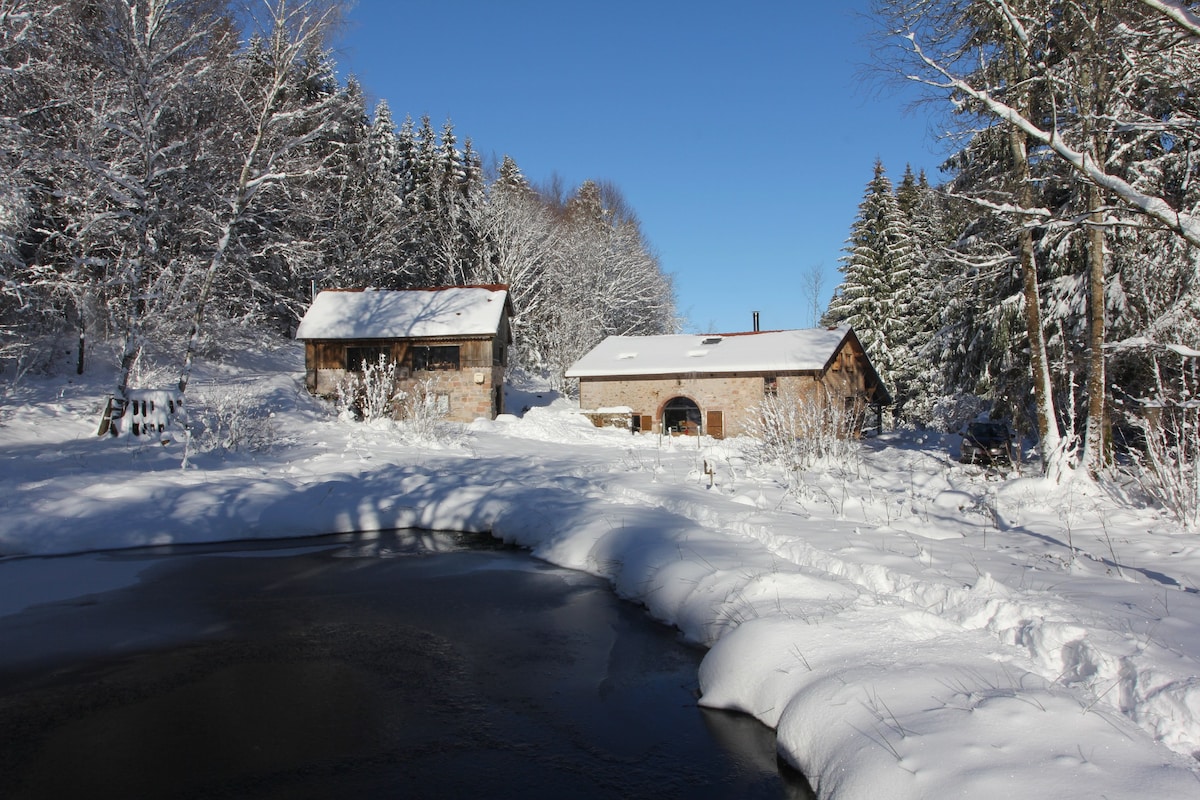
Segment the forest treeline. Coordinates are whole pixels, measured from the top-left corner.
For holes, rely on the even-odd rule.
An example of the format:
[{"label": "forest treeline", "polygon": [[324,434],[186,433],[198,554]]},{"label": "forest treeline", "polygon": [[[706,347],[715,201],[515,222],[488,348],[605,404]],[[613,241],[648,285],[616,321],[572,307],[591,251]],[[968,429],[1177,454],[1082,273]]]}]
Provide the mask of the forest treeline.
[{"label": "forest treeline", "polygon": [[396,123],[385,100],[370,110],[355,80],[339,81],[329,48],[342,8],[324,0],[269,0],[246,8],[229,0],[0,0],[0,357],[9,373],[37,367],[69,346],[83,365],[91,341],[115,342],[121,362],[119,393],[153,366],[176,368],[180,390],[186,388],[195,354],[238,336],[290,335],[316,287],[403,287],[508,283],[516,310],[513,328],[519,365],[559,380],[568,365],[607,334],[662,334],[676,329],[673,288],[617,186],[592,180],[568,191],[555,181],[540,189],[530,185],[510,157],[486,169],[470,138],[461,141],[449,120],[436,131],[428,117]]},{"label": "forest treeline", "polygon": [[[562,387],[565,368],[607,334],[661,334],[679,329],[671,283],[619,188],[602,181],[533,187],[509,156],[487,166],[471,140],[426,118],[397,120],[385,101],[367,109],[362,86],[338,79],[329,46],[342,11],[333,0],[268,0],[245,7],[228,0],[0,0],[0,363],[9,375],[36,368],[68,347],[82,364],[93,341],[114,343],[121,365],[118,393],[137,381],[148,360],[173,367],[184,389],[196,354],[240,335],[288,337],[316,288],[505,283],[514,295],[515,358]],[[894,187],[879,163],[849,233],[842,279],[823,321],[853,324],[898,402],[891,413],[899,423],[951,427],[980,412],[1007,418],[1037,438],[1050,461],[1102,463],[1113,423],[1149,406],[1191,409],[1200,337],[1200,174],[1200,21],[1196,3],[1147,0],[875,0],[872,11],[889,41],[879,48],[882,68],[919,80],[938,105],[956,145],[938,185],[908,171]]]},{"label": "forest treeline", "polygon": [[[900,422],[946,428],[982,413],[1010,420],[1039,443],[1050,467],[1081,463],[1094,473],[1111,455],[1110,444],[1151,419],[1154,433],[1167,428],[1168,457],[1184,465],[1200,463],[1197,403],[1200,339],[1200,22],[1196,4],[1139,0],[879,0],[872,4],[881,29],[880,68],[922,84],[954,146],[944,168],[947,179],[936,187],[909,169],[894,187],[880,162],[869,181],[841,263],[842,278],[824,320],[853,324],[897,401],[892,414]],[[1200,468],[1187,477],[1200,496]]]}]

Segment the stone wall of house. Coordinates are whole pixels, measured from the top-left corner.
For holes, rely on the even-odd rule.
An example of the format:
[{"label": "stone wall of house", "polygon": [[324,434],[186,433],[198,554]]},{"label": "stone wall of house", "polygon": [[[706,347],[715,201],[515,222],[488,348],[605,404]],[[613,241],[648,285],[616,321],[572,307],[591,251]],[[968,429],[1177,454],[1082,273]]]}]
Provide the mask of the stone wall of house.
[{"label": "stone wall of house", "polygon": [[754,408],[760,404],[769,388],[768,378],[774,378],[775,392],[791,394],[809,402],[844,402],[851,397],[856,404],[862,400],[864,376],[858,362],[851,358],[821,376],[813,373],[787,374],[742,373],[672,377],[580,378],[580,407],[584,412],[622,406],[629,407],[634,415],[652,418],[651,432],[661,432],[663,407],[675,397],[687,397],[699,406],[703,423],[707,428],[712,411],[721,411],[724,436],[734,436],[746,433]]},{"label": "stone wall of house", "polygon": [[469,367],[458,371],[434,371],[413,373],[410,377],[397,381],[398,389],[409,392],[422,381],[431,381],[430,387],[435,394],[444,396],[447,409],[446,419],[458,422],[470,422],[480,417],[491,419],[503,411],[504,368],[497,366],[473,368]]},{"label": "stone wall of house", "polygon": [[[724,436],[733,436],[744,433],[749,411],[763,400],[766,383],[764,374],[758,373],[678,377],[580,378],[580,405],[583,410],[596,410],[608,407],[628,406],[635,415],[652,418],[652,432],[661,432],[663,406],[676,397],[687,397],[699,407],[704,426],[708,427],[710,411],[722,412]],[[800,392],[816,384],[810,376],[779,376],[777,380],[779,387],[791,382]]]}]

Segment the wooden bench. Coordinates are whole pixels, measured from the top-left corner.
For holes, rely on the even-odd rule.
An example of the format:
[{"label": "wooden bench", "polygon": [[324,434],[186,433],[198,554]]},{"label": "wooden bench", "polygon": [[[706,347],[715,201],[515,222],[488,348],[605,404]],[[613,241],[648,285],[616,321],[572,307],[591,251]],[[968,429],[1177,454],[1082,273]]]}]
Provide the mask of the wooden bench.
[{"label": "wooden bench", "polygon": [[134,437],[160,435],[166,431],[171,422],[181,417],[184,409],[183,393],[174,389],[138,389],[127,391],[125,397],[113,397],[109,399],[98,432],[100,436],[107,434],[113,436],[129,435]]}]

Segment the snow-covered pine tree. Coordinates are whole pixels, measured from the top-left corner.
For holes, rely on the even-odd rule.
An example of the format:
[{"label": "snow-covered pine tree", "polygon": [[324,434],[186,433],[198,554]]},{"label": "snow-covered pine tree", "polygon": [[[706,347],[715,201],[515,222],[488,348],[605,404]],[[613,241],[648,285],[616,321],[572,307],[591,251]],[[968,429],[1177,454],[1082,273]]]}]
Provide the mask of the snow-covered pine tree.
[{"label": "snow-covered pine tree", "polygon": [[466,171],[462,154],[458,149],[456,136],[452,122],[448,119],[444,124],[441,132],[436,173],[436,186],[433,194],[434,212],[431,229],[432,239],[430,244],[435,256],[435,283],[439,285],[461,285],[466,283],[466,275],[470,268],[466,262],[469,257],[469,247],[462,235],[465,212],[462,189],[466,179]]},{"label": "snow-covered pine tree", "polygon": [[408,173],[410,185],[404,197],[403,246],[403,260],[402,270],[416,286],[430,286],[442,283],[441,254],[437,249],[439,239],[441,207],[438,201],[438,192],[442,165],[439,156],[437,138],[429,117],[424,115],[412,139],[413,147]]},{"label": "snow-covered pine tree", "polygon": [[320,287],[357,287],[372,286],[393,288],[399,265],[401,209],[397,144],[394,122],[386,100],[378,103],[373,121],[368,122],[353,80],[348,80],[345,91],[347,107],[341,118],[341,130],[337,133],[339,156],[330,157],[328,174],[321,176],[327,188],[323,198],[331,207],[319,224],[323,234],[314,237],[322,252],[322,266],[316,279]]},{"label": "snow-covered pine tree", "polygon": [[416,133],[408,122],[402,129],[397,141],[401,174],[407,178],[403,193],[402,258],[401,270],[408,285],[427,286],[464,284],[474,281],[481,272],[479,235],[475,228],[484,191],[481,161],[469,142],[459,151],[452,121],[447,120],[439,137],[434,131],[428,116],[424,116]]},{"label": "snow-covered pine tree", "polygon": [[482,282],[486,269],[483,262],[484,257],[480,224],[481,211],[485,201],[486,190],[481,156],[474,150],[472,139],[468,136],[464,141],[462,156],[463,176],[458,188],[458,225],[456,233],[460,251],[460,259],[463,265],[462,283],[471,284]]},{"label": "snow-covered pine tree", "polygon": [[942,194],[931,187],[923,170],[915,176],[909,166],[896,190],[899,207],[908,224],[911,236],[915,269],[907,287],[901,289],[907,337],[902,353],[903,359],[897,366],[897,384],[904,387],[903,419],[906,423],[921,426],[946,426],[947,398],[935,342],[944,322],[943,313],[949,300],[948,287],[957,270],[944,255],[955,239],[952,210]]},{"label": "snow-covered pine tree", "polygon": [[[364,238],[362,246],[362,260],[367,274],[375,277],[398,274],[400,262],[404,167],[394,122],[388,103],[382,100],[377,105],[367,144],[366,184],[363,196]],[[361,280],[347,285],[367,285],[368,280]]]},{"label": "snow-covered pine tree", "polygon": [[900,410],[906,398],[905,367],[910,339],[913,334],[910,284],[919,272],[911,231],[881,161],[876,160],[873,179],[868,183],[848,240],[840,270],[844,276],[832,299],[823,321],[828,324],[845,324],[853,328],[896,401]]}]

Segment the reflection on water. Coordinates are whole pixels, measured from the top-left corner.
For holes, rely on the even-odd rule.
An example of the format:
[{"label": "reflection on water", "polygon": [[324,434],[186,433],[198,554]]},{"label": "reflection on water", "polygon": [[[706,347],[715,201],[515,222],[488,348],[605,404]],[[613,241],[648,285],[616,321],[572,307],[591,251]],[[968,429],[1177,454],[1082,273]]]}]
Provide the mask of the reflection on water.
[{"label": "reflection on water", "polygon": [[0,656],[0,797],[56,797],[104,794],[129,797],[608,797],[775,798],[810,796],[802,778],[776,764],[773,732],[747,717],[697,708],[695,675],[702,654],[588,576],[548,566],[482,536],[400,532],[256,544],[159,549],[108,555],[114,566],[143,561],[140,584],[75,602],[49,605],[0,620],[0,640],[20,645]]}]

